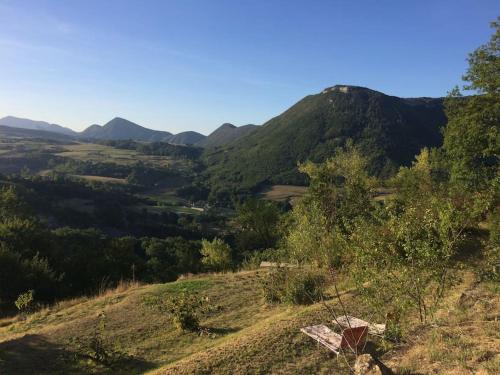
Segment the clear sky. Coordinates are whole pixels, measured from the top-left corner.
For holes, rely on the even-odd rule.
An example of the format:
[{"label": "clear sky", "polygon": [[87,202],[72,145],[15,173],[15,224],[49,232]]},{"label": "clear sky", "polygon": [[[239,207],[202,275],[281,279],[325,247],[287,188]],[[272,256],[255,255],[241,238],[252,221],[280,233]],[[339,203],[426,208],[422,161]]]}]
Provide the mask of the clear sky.
[{"label": "clear sky", "polygon": [[488,24],[500,14],[500,0],[324,0],[11,0],[0,0],[0,117],[10,115],[48,121],[80,130],[94,123],[103,124],[118,115],[147,127],[174,132],[193,130],[207,134],[225,121],[240,125],[248,123],[260,124],[279,114],[303,97],[336,84],[350,84],[364,86],[397,96],[443,96],[458,83],[465,70],[467,54],[488,40],[492,32]]}]

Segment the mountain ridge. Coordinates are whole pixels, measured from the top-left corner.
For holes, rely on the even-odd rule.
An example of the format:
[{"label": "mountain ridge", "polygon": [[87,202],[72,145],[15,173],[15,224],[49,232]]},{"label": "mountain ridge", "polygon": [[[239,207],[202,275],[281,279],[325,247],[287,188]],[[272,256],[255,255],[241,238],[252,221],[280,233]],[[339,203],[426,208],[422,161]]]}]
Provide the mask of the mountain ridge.
[{"label": "mountain ridge", "polygon": [[164,131],[160,131],[149,129],[121,117],[116,117],[103,125],[92,125],[79,134],[80,136],[86,138],[92,138],[108,140],[113,140],[132,139],[146,141],[164,141],[170,137],[172,133]]},{"label": "mountain ridge", "polygon": [[421,148],[437,146],[443,141],[440,129],[447,121],[443,109],[443,98],[401,98],[363,87],[347,85],[336,85],[327,88],[318,93],[306,96],[281,114],[269,120],[254,132],[228,144],[220,149],[205,151],[205,160],[208,166],[207,173],[213,182],[221,188],[254,189],[261,185],[276,184],[306,184],[305,177],[298,172],[296,163],[308,160],[320,162],[333,155],[336,148],[344,146],[350,138],[370,160],[369,170],[373,175],[390,176],[402,165],[409,165]]},{"label": "mountain ridge", "polygon": [[254,131],[260,126],[251,124],[240,126],[238,127],[230,123],[224,123],[205,138],[197,143],[196,145],[202,147],[210,149],[222,146],[250,134]]},{"label": "mountain ridge", "polygon": [[8,126],[8,127],[34,130],[45,131],[62,134],[69,135],[77,135],[78,133],[69,128],[60,125],[49,123],[44,121],[40,121],[23,118],[12,116],[6,116],[0,119],[0,125]]}]

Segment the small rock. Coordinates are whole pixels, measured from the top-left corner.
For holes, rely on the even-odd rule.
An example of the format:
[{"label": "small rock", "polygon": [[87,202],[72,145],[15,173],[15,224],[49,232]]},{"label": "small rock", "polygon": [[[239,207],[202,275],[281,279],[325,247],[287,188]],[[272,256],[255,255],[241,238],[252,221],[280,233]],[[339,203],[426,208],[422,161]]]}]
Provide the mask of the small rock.
[{"label": "small rock", "polygon": [[357,357],[354,367],[354,371],[356,375],[382,375],[382,371],[374,359],[370,354],[364,354]]}]

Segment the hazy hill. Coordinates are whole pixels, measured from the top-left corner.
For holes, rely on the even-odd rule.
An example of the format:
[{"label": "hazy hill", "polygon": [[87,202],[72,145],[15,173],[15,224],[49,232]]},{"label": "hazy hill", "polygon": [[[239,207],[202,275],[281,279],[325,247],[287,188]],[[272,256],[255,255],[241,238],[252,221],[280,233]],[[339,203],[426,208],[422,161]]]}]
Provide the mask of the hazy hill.
[{"label": "hazy hill", "polygon": [[309,160],[319,162],[332,155],[336,148],[345,144],[348,139],[352,139],[370,159],[370,168],[372,173],[387,176],[394,172],[398,166],[409,164],[422,147],[439,145],[442,141],[440,129],[446,122],[442,98],[400,98],[365,88],[352,86],[337,85],[314,95],[307,96],[282,114],[272,119],[252,133],[229,144],[221,149],[206,152],[206,159],[212,180],[220,186],[230,186],[242,188],[251,188],[264,183],[279,183],[290,184],[303,182],[303,178],[297,171],[297,162]]},{"label": "hazy hill", "polygon": [[98,125],[92,125],[81,133],[80,134],[81,137],[88,138],[112,140],[130,139],[148,141],[166,141],[172,134],[168,132],[152,130],[141,126],[137,124],[122,118],[117,117],[102,126]]},{"label": "hazy hill", "polygon": [[259,126],[250,124],[238,127],[234,125],[229,123],[225,123],[215,130],[209,136],[202,140],[197,143],[197,146],[208,148],[213,148],[225,145],[229,143],[245,136],[255,131]]},{"label": "hazy hill", "polygon": [[0,119],[0,125],[4,125],[9,127],[36,130],[46,131],[68,135],[77,135],[77,133],[70,129],[56,124],[52,124],[42,121],[36,121],[28,119],[15,117],[11,116],[7,116]]},{"label": "hazy hill", "polygon": [[47,131],[21,128],[17,128],[6,126],[0,125],[0,138],[30,138],[45,139],[59,141],[70,141],[75,138],[68,135],[59,133]]},{"label": "hazy hill", "polygon": [[167,141],[172,144],[185,145],[192,145],[204,140],[206,136],[197,132],[193,131],[187,131],[176,134],[170,136]]}]

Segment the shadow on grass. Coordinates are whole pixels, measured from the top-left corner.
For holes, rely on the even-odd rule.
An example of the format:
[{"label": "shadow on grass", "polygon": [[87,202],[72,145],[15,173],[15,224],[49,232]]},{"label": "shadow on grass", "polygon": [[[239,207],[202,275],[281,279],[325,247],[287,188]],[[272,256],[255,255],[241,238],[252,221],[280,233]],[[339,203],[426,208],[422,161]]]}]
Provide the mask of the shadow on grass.
[{"label": "shadow on grass", "polygon": [[232,333],[236,333],[236,332],[240,331],[241,328],[226,328],[208,327],[204,327],[207,331],[213,334],[220,335],[224,335]]},{"label": "shadow on grass", "polygon": [[155,365],[140,359],[128,357],[119,358],[108,365],[100,364],[77,352],[69,350],[63,347],[50,342],[45,337],[38,335],[26,335],[24,337],[0,343],[0,374],[87,374],[90,372],[97,374],[108,374],[125,373],[129,374],[142,373],[147,370],[155,367]]}]

